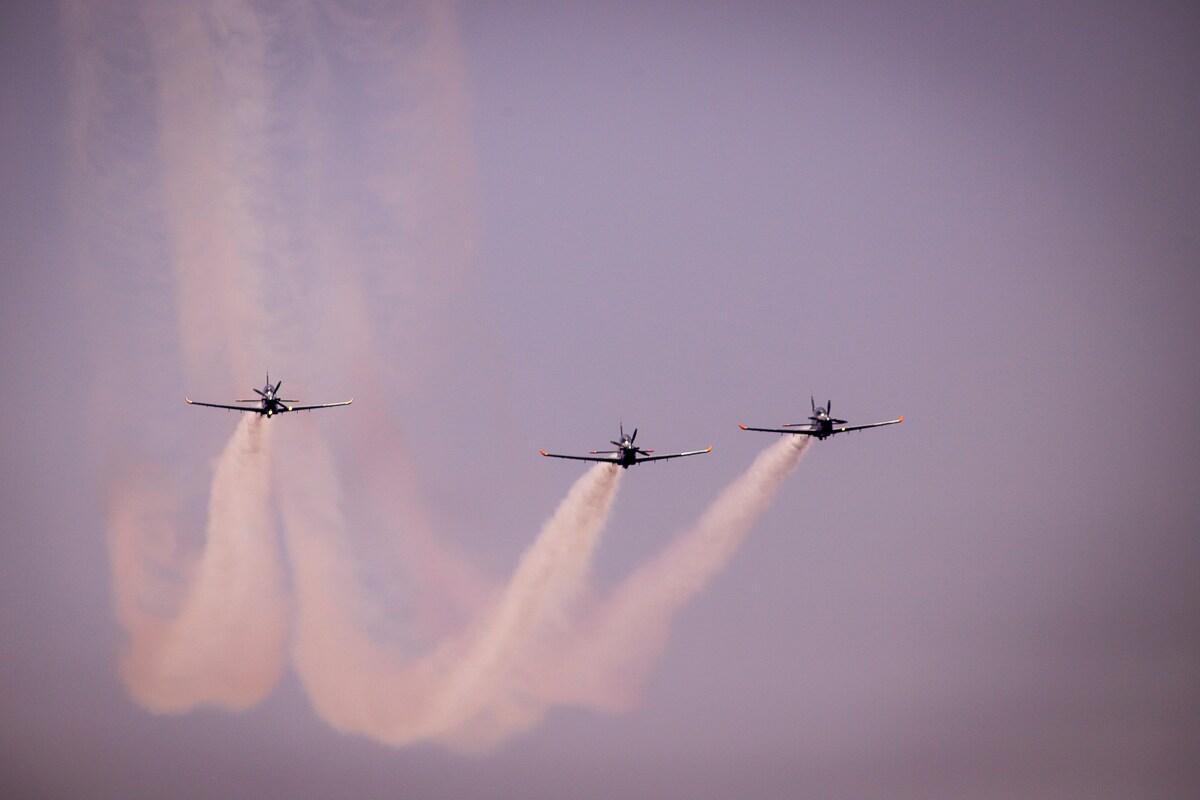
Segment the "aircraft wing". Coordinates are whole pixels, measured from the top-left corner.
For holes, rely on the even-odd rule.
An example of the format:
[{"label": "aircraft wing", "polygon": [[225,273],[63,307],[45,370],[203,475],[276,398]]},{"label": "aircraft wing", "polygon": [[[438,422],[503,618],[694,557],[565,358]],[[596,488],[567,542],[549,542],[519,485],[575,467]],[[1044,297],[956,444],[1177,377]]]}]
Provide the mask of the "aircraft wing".
[{"label": "aircraft wing", "polygon": [[607,463],[619,463],[617,458],[604,458],[592,456],[578,456],[570,455],[552,454],[543,450],[539,451],[542,456],[560,458],[564,459],[579,460]]},{"label": "aircraft wing", "polygon": [[739,427],[743,430],[765,432],[771,432],[785,434],[816,435],[817,431],[813,429],[795,427],[771,429],[765,428],[750,427],[739,424]]},{"label": "aircraft wing", "polygon": [[217,404],[197,401],[193,401],[185,396],[186,402],[190,404],[239,411],[263,414],[266,412],[259,406],[244,406]]},{"label": "aircraft wing", "polygon": [[347,406],[353,403],[353,397],[347,401],[324,404],[303,405],[293,406],[287,406],[287,411],[307,411],[317,409]]},{"label": "aircraft wing", "polygon": [[854,426],[841,426],[832,428],[833,434],[890,425],[901,423],[905,417],[901,416],[900,418],[893,420]]},{"label": "aircraft wing", "polygon": [[637,458],[636,463],[642,463],[651,461],[662,460],[708,453],[712,451],[712,445],[703,450],[685,452],[674,454],[655,455]]}]

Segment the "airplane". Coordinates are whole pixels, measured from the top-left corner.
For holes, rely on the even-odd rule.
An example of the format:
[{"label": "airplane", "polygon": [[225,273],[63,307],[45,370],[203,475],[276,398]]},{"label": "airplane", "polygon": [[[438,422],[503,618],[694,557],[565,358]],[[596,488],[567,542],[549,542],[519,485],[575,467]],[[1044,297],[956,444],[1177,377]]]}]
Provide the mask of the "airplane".
[{"label": "airplane", "polygon": [[854,426],[845,425],[848,421],[831,417],[831,401],[827,401],[826,407],[816,407],[815,398],[809,397],[813,412],[809,423],[788,423],[777,429],[750,427],[738,424],[742,430],[793,434],[813,436],[820,440],[835,434],[901,423],[904,417],[893,420]]},{"label": "airplane", "polygon": [[194,401],[185,396],[185,400],[189,404],[256,413],[269,418],[276,414],[297,411],[307,411],[315,409],[336,407],[349,405],[353,402],[353,398],[347,401],[326,404],[304,405],[289,405],[300,401],[280,399],[278,392],[282,384],[281,380],[273,385],[267,372],[266,383],[262,389],[253,389],[260,397],[256,399],[240,399],[234,402],[242,404],[258,403],[258,406],[228,405]]},{"label": "airplane", "polygon": [[620,466],[625,469],[633,465],[647,462],[709,453],[713,449],[711,445],[703,450],[661,455],[651,455],[655,451],[638,448],[634,443],[637,433],[636,427],[631,435],[625,435],[622,422],[620,429],[620,441],[610,442],[620,449],[612,451],[590,451],[591,455],[585,456],[562,455],[549,453],[543,450],[539,451],[541,456],[568,459],[612,463]]}]

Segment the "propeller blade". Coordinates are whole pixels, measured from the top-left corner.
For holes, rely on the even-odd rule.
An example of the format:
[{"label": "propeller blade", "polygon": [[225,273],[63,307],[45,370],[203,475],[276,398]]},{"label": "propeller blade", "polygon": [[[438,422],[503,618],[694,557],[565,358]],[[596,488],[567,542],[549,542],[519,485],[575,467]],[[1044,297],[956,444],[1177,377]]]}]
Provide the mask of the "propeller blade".
[{"label": "propeller blade", "polygon": [[635,426],[635,429],[630,439],[630,443],[632,444],[636,439],[636,438],[638,430]]},{"label": "propeller blade", "polygon": [[618,447],[622,447],[622,443],[620,442],[610,440],[610,443]]},{"label": "propeller blade", "polygon": [[282,380],[281,380],[276,384],[274,389],[275,393],[278,393],[282,384]]},{"label": "propeller blade", "polygon": [[817,413],[816,412],[815,402],[815,398],[811,395],[810,396],[810,402],[812,409],[813,414]]},{"label": "propeller blade", "polygon": [[264,392],[258,388],[254,388],[253,391],[254,391],[262,397],[266,396]]},{"label": "propeller blade", "polygon": [[826,413],[827,415],[831,415],[831,400],[827,401],[826,409]]}]

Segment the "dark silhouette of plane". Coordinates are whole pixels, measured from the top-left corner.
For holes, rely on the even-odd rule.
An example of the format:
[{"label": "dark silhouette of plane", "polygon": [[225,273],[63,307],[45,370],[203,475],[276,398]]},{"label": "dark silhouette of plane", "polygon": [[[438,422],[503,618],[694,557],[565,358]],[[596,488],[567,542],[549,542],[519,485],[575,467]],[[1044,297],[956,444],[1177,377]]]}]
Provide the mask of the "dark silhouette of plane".
[{"label": "dark silhouette of plane", "polygon": [[269,417],[286,412],[305,411],[323,408],[328,408],[351,405],[353,398],[347,401],[325,404],[303,405],[293,405],[298,400],[283,399],[278,395],[282,381],[272,385],[268,371],[265,386],[261,389],[254,389],[260,398],[240,399],[234,402],[241,404],[257,403],[259,405],[228,405],[195,401],[185,396],[186,402],[190,404],[246,412],[252,412]]},{"label": "dark silhouette of plane", "polygon": [[789,423],[775,429],[761,428],[738,425],[743,430],[815,436],[819,441],[835,434],[901,423],[904,417],[893,420],[854,426],[846,425],[847,421],[831,417],[831,401],[828,401],[825,407],[815,407],[815,399],[810,396],[812,412],[808,423]]},{"label": "dark silhouette of plane", "polygon": [[652,455],[655,451],[640,449],[634,444],[637,433],[637,428],[631,436],[624,433],[622,423],[620,429],[620,441],[610,441],[619,449],[611,451],[590,451],[590,456],[579,456],[554,454],[541,450],[541,455],[548,457],[610,463],[616,464],[626,469],[630,466],[646,462],[710,453],[713,449],[711,445],[706,449],[672,454]]}]

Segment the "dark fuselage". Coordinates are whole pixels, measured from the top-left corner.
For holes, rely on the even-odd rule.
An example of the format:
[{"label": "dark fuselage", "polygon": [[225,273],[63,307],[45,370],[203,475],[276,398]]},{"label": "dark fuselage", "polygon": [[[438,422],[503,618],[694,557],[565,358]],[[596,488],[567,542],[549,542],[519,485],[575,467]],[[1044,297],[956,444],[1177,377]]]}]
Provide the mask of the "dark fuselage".
[{"label": "dark fuselage", "polygon": [[260,395],[258,412],[269,418],[278,413],[282,413],[292,410],[276,394],[279,385],[273,385],[269,382],[260,390],[254,390]]},{"label": "dark fuselage", "polygon": [[822,440],[833,434],[833,420],[824,409],[818,408],[815,414],[810,418],[814,431],[814,435],[818,440]]},{"label": "dark fuselage", "polygon": [[623,468],[627,469],[638,462],[636,449],[627,438],[619,446],[618,458],[616,463]]}]

